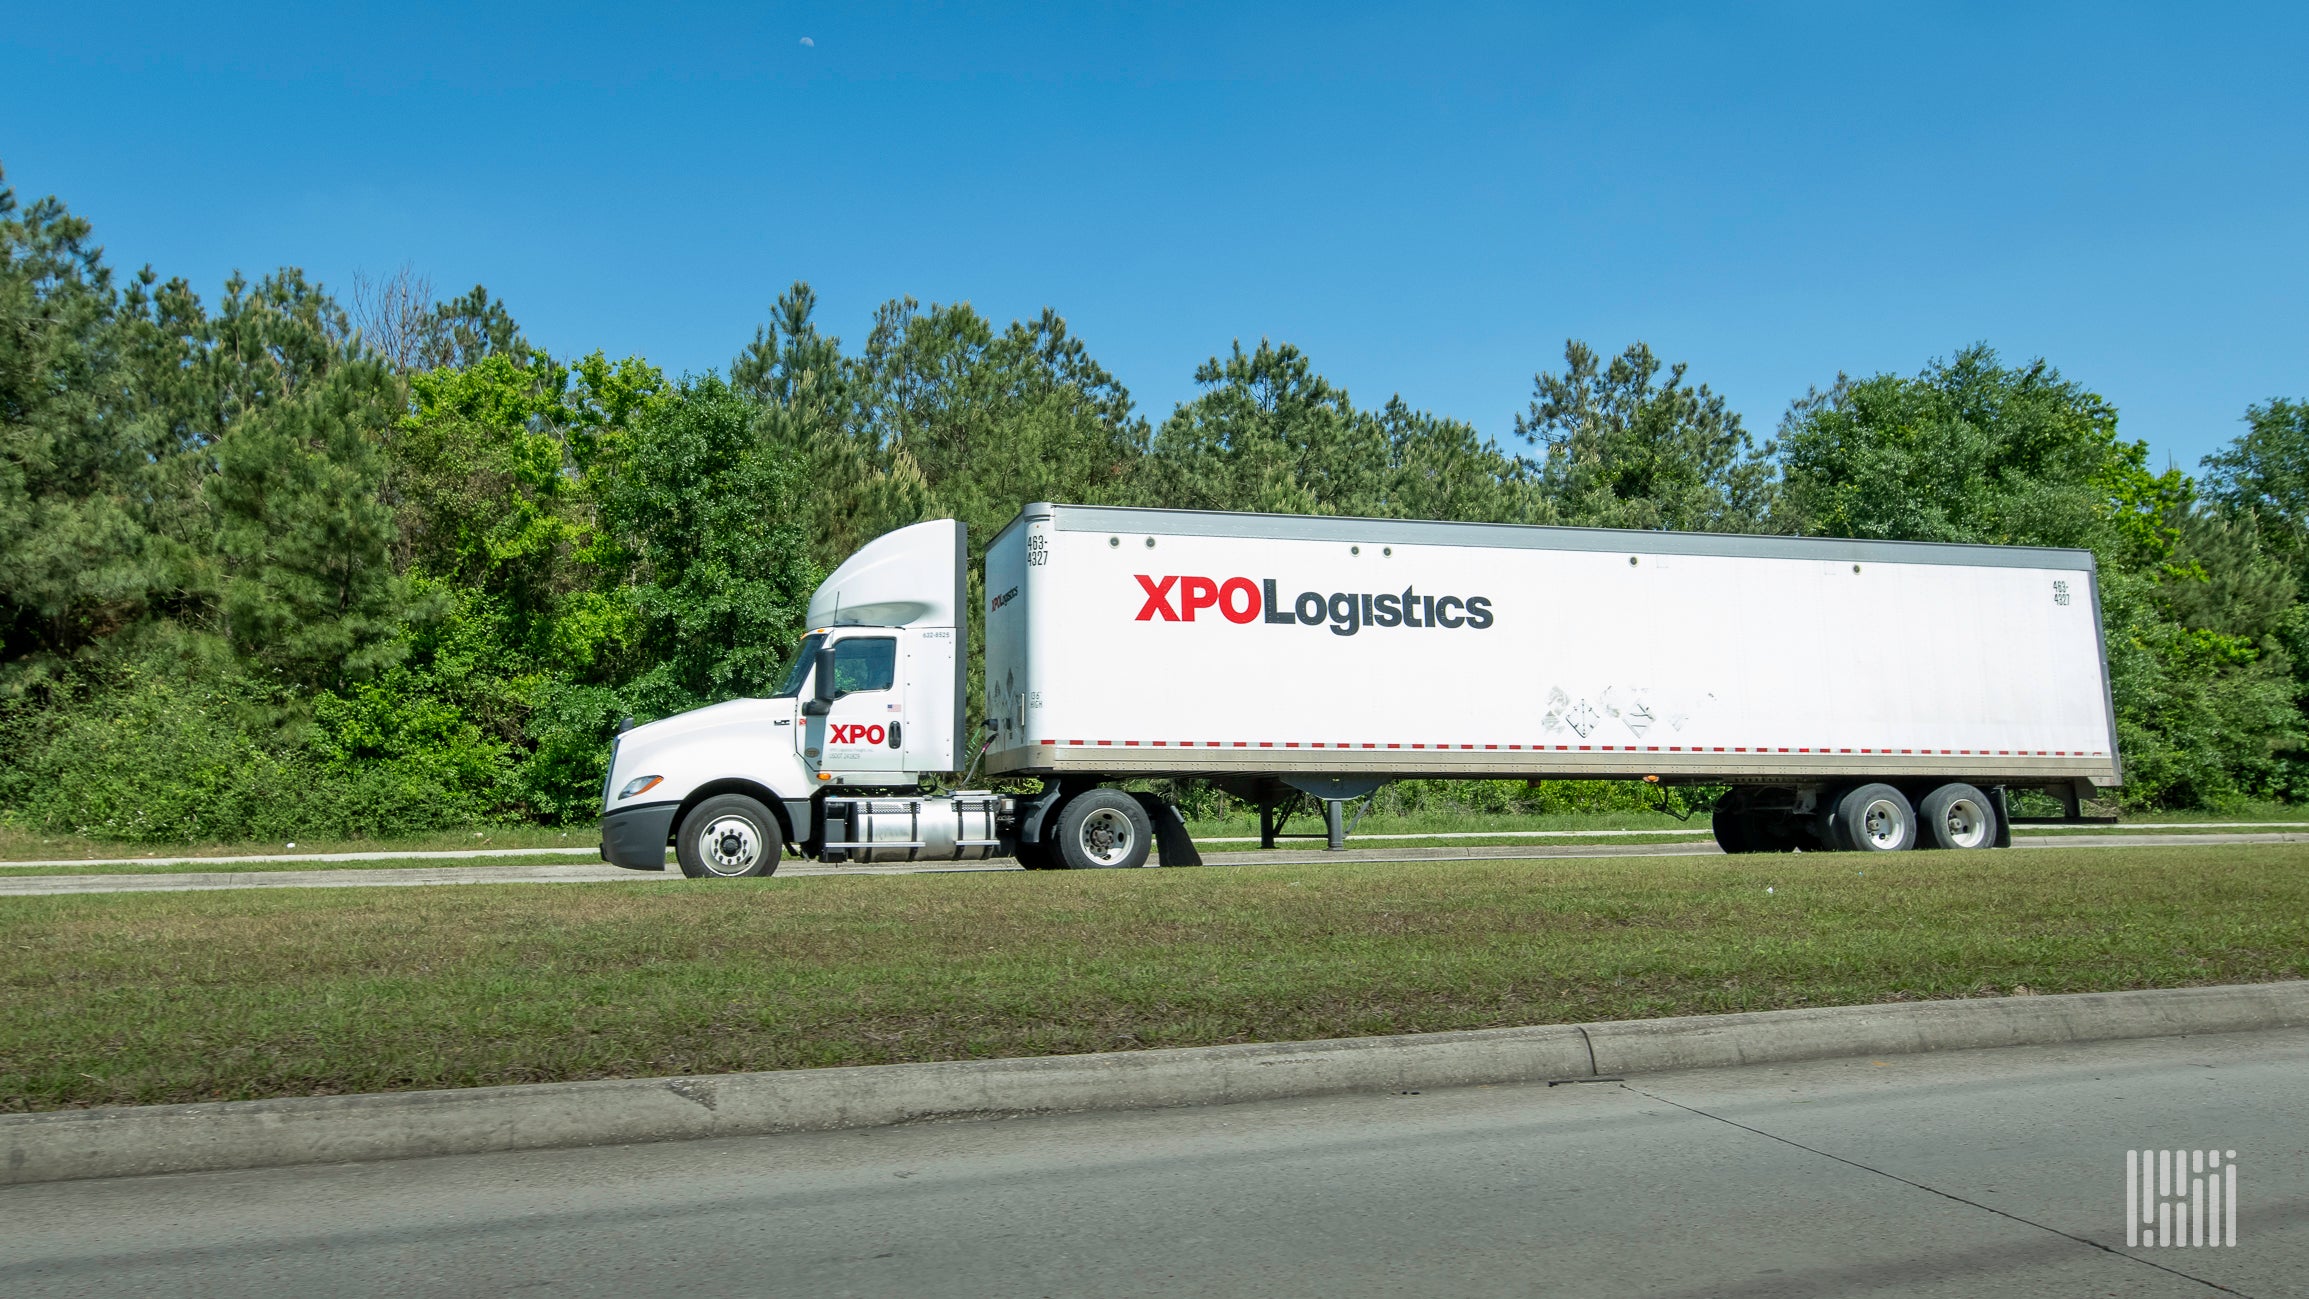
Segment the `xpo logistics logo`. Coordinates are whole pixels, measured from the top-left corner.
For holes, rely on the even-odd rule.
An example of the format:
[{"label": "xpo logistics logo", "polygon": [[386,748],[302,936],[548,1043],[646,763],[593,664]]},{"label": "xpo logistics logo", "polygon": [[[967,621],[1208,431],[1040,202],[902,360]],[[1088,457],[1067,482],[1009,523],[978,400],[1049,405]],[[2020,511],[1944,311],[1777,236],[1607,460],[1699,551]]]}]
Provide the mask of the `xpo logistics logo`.
[{"label": "xpo logistics logo", "polygon": [[1410,586],[1399,593],[1337,593],[1303,592],[1288,607],[1279,600],[1277,580],[1270,578],[1255,586],[1249,578],[1234,577],[1221,581],[1201,575],[1134,575],[1145,597],[1135,621],[1195,622],[1198,611],[1215,610],[1230,623],[1315,626],[1327,624],[1334,635],[1353,636],[1362,628],[1432,628],[1485,630],[1495,621],[1488,596],[1423,595]]},{"label": "xpo logistics logo", "polygon": [[845,725],[832,725],[827,728],[828,742],[832,744],[861,744],[878,745],[883,743],[888,733],[881,724],[849,724]]}]

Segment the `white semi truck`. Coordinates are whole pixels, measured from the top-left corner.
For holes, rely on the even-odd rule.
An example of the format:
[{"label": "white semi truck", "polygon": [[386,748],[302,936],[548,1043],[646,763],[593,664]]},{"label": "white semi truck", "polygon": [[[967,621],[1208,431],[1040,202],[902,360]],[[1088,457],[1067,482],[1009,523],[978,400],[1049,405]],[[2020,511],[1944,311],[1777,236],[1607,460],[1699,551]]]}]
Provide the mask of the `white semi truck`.
[{"label": "white semi truck", "polygon": [[[1011,856],[1032,869],[1193,863],[1194,848],[1172,807],[1119,785],[1156,776],[1208,780],[1259,804],[1270,846],[1276,809],[1307,794],[1323,801],[1330,845],[1340,845],[1343,805],[1402,778],[1608,778],[1727,787],[1712,821],[1724,850],[1983,848],[2009,842],[2008,788],[2046,790],[2075,818],[2082,799],[2121,780],[2092,554],[2076,550],[1137,509],[1031,504],[990,543],[984,572],[985,724],[966,734],[967,581],[964,527],[948,519],[897,529],[862,548],[814,593],[799,654],[778,695],[721,703],[622,731],[604,785],[603,857],[625,867],[663,870],[668,847],[689,876],[769,875],[787,853],[834,862],[951,861]],[[1040,780],[1038,793],[930,792],[982,760],[988,778]]]}]

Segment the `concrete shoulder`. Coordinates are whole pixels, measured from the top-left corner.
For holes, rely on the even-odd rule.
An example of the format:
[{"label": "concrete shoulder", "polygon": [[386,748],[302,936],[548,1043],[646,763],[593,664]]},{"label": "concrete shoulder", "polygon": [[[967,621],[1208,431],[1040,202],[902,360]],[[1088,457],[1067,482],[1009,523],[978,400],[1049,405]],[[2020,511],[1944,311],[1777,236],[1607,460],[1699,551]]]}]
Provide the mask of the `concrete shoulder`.
[{"label": "concrete shoulder", "polygon": [[1219,1104],[1346,1092],[1532,1082],[1789,1060],[2309,1026],[2309,981],[2273,984],[1894,1004],[1270,1044],[1248,1044],[1114,1053],[71,1111],[0,1116],[0,1184],[655,1141],[881,1125],[936,1118]]}]

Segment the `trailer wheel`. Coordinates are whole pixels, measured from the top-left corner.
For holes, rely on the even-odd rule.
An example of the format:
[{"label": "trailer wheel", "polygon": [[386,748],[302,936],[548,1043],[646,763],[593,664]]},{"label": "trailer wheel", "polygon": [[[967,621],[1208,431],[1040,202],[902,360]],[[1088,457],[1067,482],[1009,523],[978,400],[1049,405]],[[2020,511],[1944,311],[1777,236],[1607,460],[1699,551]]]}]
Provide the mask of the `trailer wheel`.
[{"label": "trailer wheel", "polygon": [[1948,849],[1978,849],[1992,846],[1996,840],[1997,819],[1990,800],[1978,789],[1968,784],[1952,783],[1933,790],[1921,802],[1917,812],[1924,832],[1918,844]]},{"label": "trailer wheel", "polygon": [[1906,797],[1889,784],[1874,783],[1856,787],[1838,800],[1835,813],[1835,832],[1839,846],[1858,851],[1891,851],[1911,848],[1916,840],[1916,815]]},{"label": "trailer wheel", "polygon": [[1087,791],[1066,802],[1057,815],[1057,850],[1060,862],[1067,869],[1135,868],[1145,865],[1154,839],[1152,822],[1139,802],[1124,791],[1102,788]]},{"label": "trailer wheel", "polygon": [[1715,839],[1722,851],[1727,854],[1749,853],[1755,850],[1751,820],[1747,814],[1724,806],[1719,806],[1713,811],[1712,824]]},{"label": "trailer wheel", "polygon": [[722,794],[703,800],[683,819],[676,840],[677,859],[684,874],[692,878],[760,877],[774,874],[780,855],[781,832],[777,820],[760,802],[741,794]]}]

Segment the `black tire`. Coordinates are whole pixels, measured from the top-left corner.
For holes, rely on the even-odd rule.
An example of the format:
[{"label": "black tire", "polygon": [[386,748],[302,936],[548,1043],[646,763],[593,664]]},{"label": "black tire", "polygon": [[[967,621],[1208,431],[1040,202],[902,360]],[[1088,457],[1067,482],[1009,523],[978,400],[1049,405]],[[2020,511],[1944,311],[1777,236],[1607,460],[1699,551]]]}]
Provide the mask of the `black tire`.
[{"label": "black tire", "polygon": [[1837,848],[1871,852],[1903,850],[1915,846],[1918,819],[1907,798],[1891,785],[1872,783],[1852,789],[1837,801],[1834,819],[1834,836]]},{"label": "black tire", "polygon": [[722,794],[703,800],[684,817],[676,837],[676,854],[682,872],[690,878],[742,878],[774,875],[780,857],[782,834],[779,822],[761,802],[740,794]]},{"label": "black tire", "polygon": [[1784,811],[1751,814],[1747,820],[1746,831],[1750,845],[1748,851],[1760,853],[1789,853],[1795,851],[1802,843],[1805,833],[1802,823],[1794,813]]},{"label": "black tire", "polygon": [[1119,869],[1140,867],[1147,863],[1154,837],[1151,819],[1136,799],[1119,789],[1091,789],[1066,802],[1056,816],[1056,856],[1065,869]]},{"label": "black tire", "polygon": [[1993,847],[1997,837],[1997,816],[1992,802],[1982,791],[1968,784],[1952,783],[1932,790],[1920,803],[1917,810],[1922,833],[1917,846],[1949,849],[1975,849]]},{"label": "black tire", "polygon": [[1032,870],[1055,869],[1051,843],[1047,841],[1030,843],[1022,840],[1016,846],[1013,855],[1023,869]]},{"label": "black tire", "polygon": [[1749,853],[1756,850],[1752,837],[1751,819],[1745,813],[1723,806],[1719,806],[1713,811],[1712,824],[1715,839],[1722,851],[1727,854]]}]

